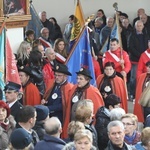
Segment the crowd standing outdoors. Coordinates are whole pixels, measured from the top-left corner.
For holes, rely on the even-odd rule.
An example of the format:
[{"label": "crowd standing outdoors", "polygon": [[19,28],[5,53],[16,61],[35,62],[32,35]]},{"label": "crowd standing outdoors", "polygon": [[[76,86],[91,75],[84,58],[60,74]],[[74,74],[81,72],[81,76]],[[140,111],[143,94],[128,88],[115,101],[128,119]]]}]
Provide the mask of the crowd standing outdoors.
[{"label": "crowd standing outdoors", "polygon": [[[92,86],[89,81],[93,78],[89,69],[81,66],[80,70],[76,70],[77,78],[77,85],[68,82],[67,77],[72,75],[65,63],[65,61],[69,55],[69,43],[74,22],[74,15],[69,15],[69,22],[67,23],[63,33],[55,18],[51,17],[47,19],[46,11],[40,12],[39,17],[44,27],[41,30],[41,36],[35,40],[34,31],[30,29],[25,32],[25,39],[21,42],[19,47],[15,56],[19,74],[21,85],[17,83],[10,81],[6,84],[4,89],[0,89],[0,149],[4,150],[6,149],[11,150],[15,149],[40,150],[82,150],[150,150],[150,96],[149,98],[150,82],[150,16],[148,16],[143,8],[137,9],[137,17],[133,21],[133,27],[131,24],[126,13],[118,11],[121,35],[122,39],[122,48],[119,44],[119,39],[110,36],[115,21],[115,17],[107,17],[102,9],[99,9],[95,18],[87,24],[93,30],[89,34],[90,45],[93,49],[95,53],[93,60],[96,81],[97,87]],[[135,100],[134,110],[133,114],[128,112],[127,102]],[[110,40],[110,45],[107,51],[103,55],[101,50],[106,40]],[[138,122],[142,122],[145,128],[141,131],[138,130]],[[3,101],[3,92],[4,90],[6,102]],[[22,89],[22,95],[20,95],[20,89]]]}]

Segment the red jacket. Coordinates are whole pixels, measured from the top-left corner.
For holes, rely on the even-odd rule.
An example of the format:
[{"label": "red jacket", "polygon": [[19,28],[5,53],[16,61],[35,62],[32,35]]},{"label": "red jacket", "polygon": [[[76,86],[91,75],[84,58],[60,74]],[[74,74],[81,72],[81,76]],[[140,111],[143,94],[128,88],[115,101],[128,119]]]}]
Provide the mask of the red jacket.
[{"label": "red jacket", "polygon": [[103,57],[104,59],[103,60],[103,64],[104,66],[106,62],[114,62],[115,66],[116,73],[117,72],[125,71],[127,73],[130,71],[131,67],[131,63],[129,59],[129,56],[123,49],[121,53],[121,49],[119,47],[117,50],[113,51],[111,51],[111,53],[115,54],[119,59],[119,60],[123,57],[124,62],[124,66],[123,70],[122,67],[120,63],[116,60],[115,60],[111,54],[110,54],[110,50],[106,52],[105,53]]},{"label": "red jacket", "polygon": [[[120,96],[121,101],[121,105],[123,109],[127,112],[127,94],[124,81],[120,78],[120,77],[116,76],[115,77],[111,79],[111,84],[113,89],[113,93],[117,95],[119,98]],[[99,76],[96,81],[97,82],[97,86],[99,90],[100,89],[103,82],[104,76],[103,74]]]},{"label": "red jacket", "polygon": [[32,106],[41,104],[41,98],[38,88],[31,82],[29,83],[24,87],[26,88],[23,88],[24,97],[23,98],[23,104],[26,105],[31,105]]},{"label": "red jacket", "polygon": [[139,99],[142,93],[143,89],[143,85],[145,81],[147,73],[142,73],[144,74],[141,74],[137,80],[136,88],[135,101],[134,109],[133,113],[136,115],[137,115],[139,123],[140,122],[144,122],[144,118],[142,106],[139,104]]},{"label": "red jacket", "polygon": [[96,79],[101,73],[100,66],[98,62],[99,61],[96,61],[93,57],[92,59],[94,68],[95,78]]},{"label": "red jacket", "polygon": [[43,67],[42,71],[43,73],[43,77],[46,88],[47,88],[47,86],[51,83],[49,83],[51,79],[54,79],[54,70],[53,72],[51,64],[47,62]]},{"label": "red jacket", "polygon": [[[89,99],[93,101],[94,107],[94,113],[95,115],[99,107],[104,106],[104,104],[103,99],[98,89],[91,85],[83,92],[84,98],[85,99]],[[74,85],[74,86],[70,92],[69,96],[69,100],[67,104],[66,113],[64,125],[64,130],[62,134],[62,137],[65,138],[67,137],[67,128],[70,121],[71,115],[71,105],[72,97],[77,87],[77,85]]]},{"label": "red jacket", "polygon": [[146,51],[141,54],[138,64],[137,73],[137,78],[143,73],[147,72],[146,64],[149,60],[150,62],[150,49],[147,49]]}]

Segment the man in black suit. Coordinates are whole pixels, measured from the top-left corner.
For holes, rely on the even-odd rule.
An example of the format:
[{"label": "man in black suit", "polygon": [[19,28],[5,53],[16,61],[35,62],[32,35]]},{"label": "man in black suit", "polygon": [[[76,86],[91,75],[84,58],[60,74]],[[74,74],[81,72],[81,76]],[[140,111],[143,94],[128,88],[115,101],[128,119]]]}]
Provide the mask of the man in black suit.
[{"label": "man in black suit", "polygon": [[13,82],[8,82],[5,87],[4,89],[5,93],[6,100],[8,104],[10,109],[11,109],[11,115],[15,117],[14,118],[16,121],[17,123],[17,116],[19,112],[22,108],[23,107],[21,103],[18,101],[18,97],[19,91],[21,87],[22,86],[18,84]]}]

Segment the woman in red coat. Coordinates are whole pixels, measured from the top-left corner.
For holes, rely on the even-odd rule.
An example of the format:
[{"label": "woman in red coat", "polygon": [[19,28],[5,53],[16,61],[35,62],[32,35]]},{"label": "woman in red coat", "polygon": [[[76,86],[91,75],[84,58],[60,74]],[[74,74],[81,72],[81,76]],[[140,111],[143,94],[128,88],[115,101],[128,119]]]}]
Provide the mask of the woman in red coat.
[{"label": "woman in red coat", "polygon": [[92,101],[94,105],[94,113],[95,115],[98,109],[98,108],[104,105],[103,99],[100,93],[97,88],[91,85],[90,84],[90,80],[92,79],[91,74],[89,70],[84,68],[82,68],[78,71],[80,72],[76,72],[77,74],[77,85],[74,85],[74,86],[70,92],[69,95],[69,99],[66,110],[66,116],[64,125],[66,130],[65,134],[64,132],[62,136],[66,138],[67,134],[67,128],[70,121],[75,119],[75,113],[77,106],[79,102],[80,101],[84,99],[88,99],[92,100]]},{"label": "woman in red coat", "polygon": [[115,68],[115,64],[112,62],[107,62],[104,67],[104,74],[98,76],[97,81],[97,86],[99,90],[102,95],[104,100],[105,100],[105,99],[108,95],[113,94],[118,95],[116,96],[120,97],[121,101],[121,105],[123,109],[127,112],[127,94],[124,81],[119,77],[116,74]]}]

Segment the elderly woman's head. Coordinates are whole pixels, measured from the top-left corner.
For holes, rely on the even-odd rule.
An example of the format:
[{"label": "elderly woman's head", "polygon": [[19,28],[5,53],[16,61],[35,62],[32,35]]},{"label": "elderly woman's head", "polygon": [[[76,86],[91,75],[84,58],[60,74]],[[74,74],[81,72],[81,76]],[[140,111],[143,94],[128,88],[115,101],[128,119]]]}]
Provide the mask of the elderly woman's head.
[{"label": "elderly woman's head", "polygon": [[132,136],[134,132],[137,128],[138,120],[137,116],[131,113],[126,113],[128,114],[123,115],[121,119],[121,120],[124,125],[125,130],[125,134],[129,136]]},{"label": "elderly woman's head", "polygon": [[79,130],[84,129],[85,129],[84,124],[82,122],[78,121],[71,121],[68,126],[68,135],[71,140],[75,139],[74,138],[75,133]]},{"label": "elderly woman's head", "polygon": [[141,135],[141,139],[142,145],[146,147],[148,149],[146,150],[150,150],[150,127],[147,127],[143,129]]},{"label": "elderly woman's head", "polygon": [[75,133],[74,140],[76,150],[84,149],[89,150],[91,149],[93,140],[92,138],[92,134],[89,130],[83,129],[81,130],[80,130]]},{"label": "elderly woman's head", "polygon": [[0,121],[1,123],[5,121],[5,119],[9,117],[10,113],[10,108],[9,107],[4,101],[0,100]]}]

